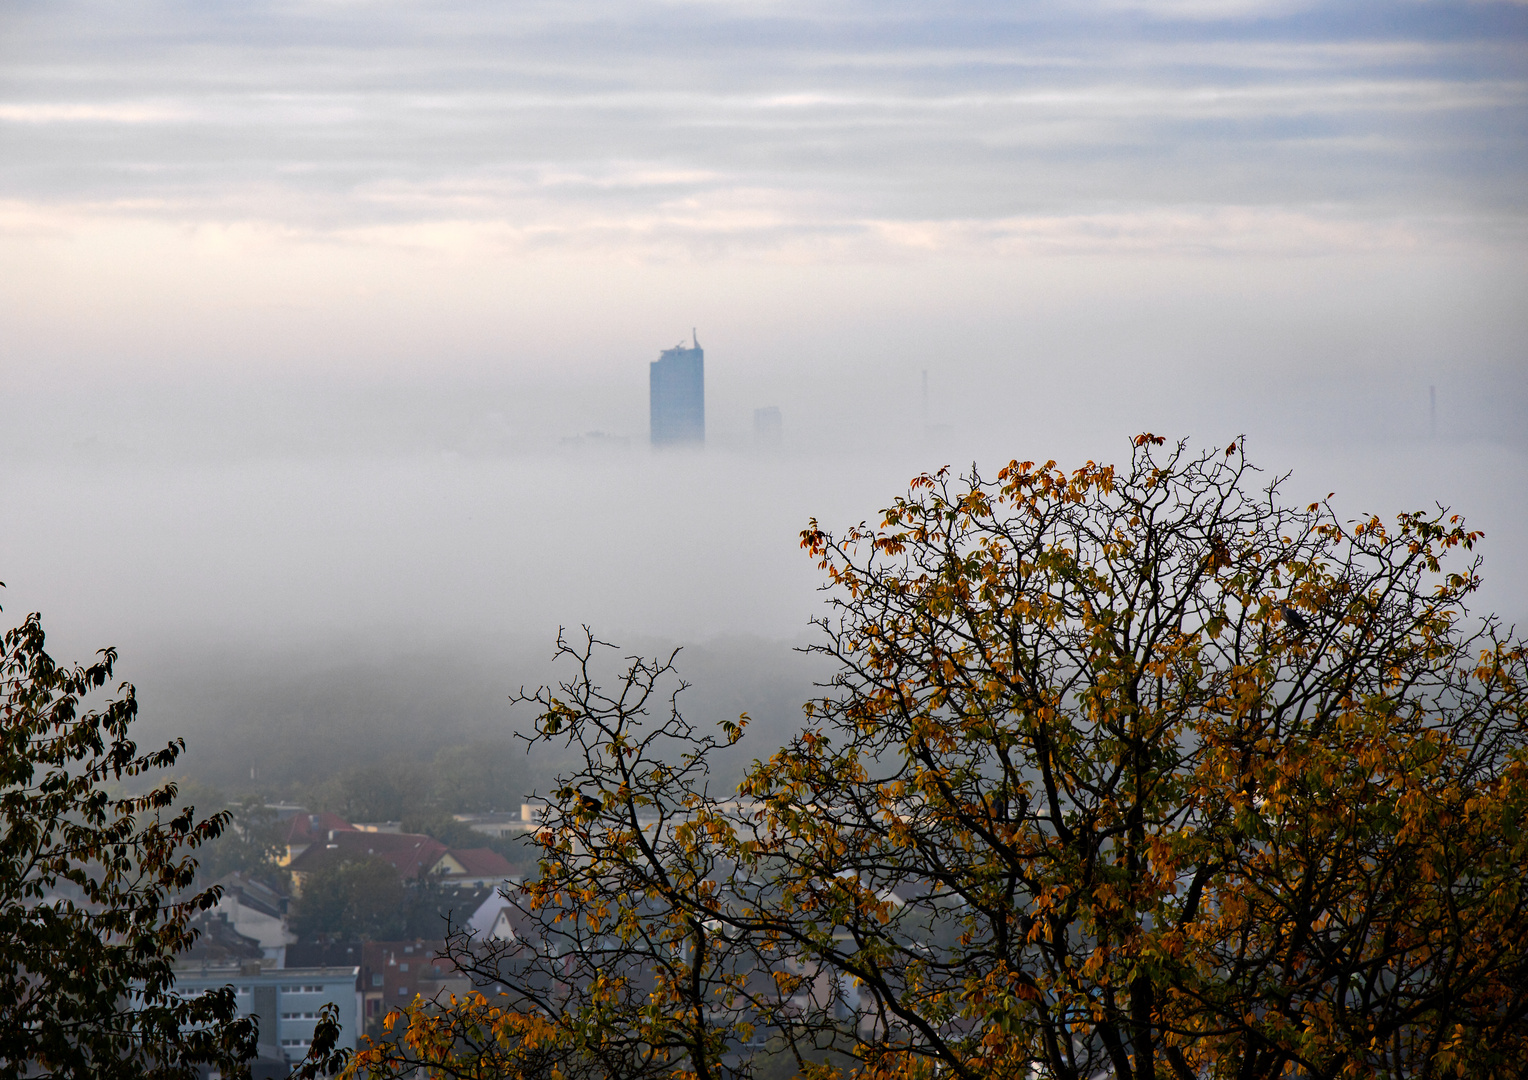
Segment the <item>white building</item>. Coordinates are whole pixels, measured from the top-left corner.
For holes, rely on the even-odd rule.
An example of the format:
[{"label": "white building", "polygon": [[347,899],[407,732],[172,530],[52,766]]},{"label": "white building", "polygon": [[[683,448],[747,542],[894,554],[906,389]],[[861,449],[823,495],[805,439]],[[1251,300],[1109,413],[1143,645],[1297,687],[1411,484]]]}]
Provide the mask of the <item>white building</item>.
[{"label": "white building", "polygon": [[226,917],[231,927],[244,936],[258,940],[266,959],[278,967],[284,966],[286,947],[297,939],[286,927],[288,899],[261,883],[234,872],[216,882],[223,888],[223,894],[213,911]]}]

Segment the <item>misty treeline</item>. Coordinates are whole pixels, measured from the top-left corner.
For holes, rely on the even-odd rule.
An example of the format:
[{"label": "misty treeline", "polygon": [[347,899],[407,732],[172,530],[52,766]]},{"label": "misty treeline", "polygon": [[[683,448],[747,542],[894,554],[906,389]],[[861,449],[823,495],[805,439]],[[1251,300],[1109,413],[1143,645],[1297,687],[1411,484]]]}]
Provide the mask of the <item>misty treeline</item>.
[{"label": "misty treeline", "polygon": [[[182,802],[206,812],[228,809],[234,825],[201,853],[199,877],[212,882],[235,870],[276,879],[286,826],[275,807],[281,804],[337,814],[351,822],[395,822],[405,832],[425,833],[453,848],[490,847],[522,872],[536,863],[518,838],[495,838],[473,830],[454,815],[519,812],[522,803],[546,791],[547,780],[570,762],[544,746],[533,748],[520,734],[534,718],[510,699],[522,687],[550,680],[553,643],[524,637],[505,642],[498,650],[467,646],[400,657],[335,652],[302,658],[272,653],[144,659],[139,680],[155,701],[140,724],[148,737],[185,736],[189,747],[178,776]],[[694,715],[730,720],[747,711],[752,721],[750,754],[788,741],[822,666],[786,642],[734,637],[688,646],[681,653],[691,685],[683,696]],[[717,790],[734,788],[751,760],[740,750],[715,762]],[[631,653],[669,648],[667,643],[637,639]]]},{"label": "misty treeline", "polygon": [[[377,647],[331,645],[289,654],[253,645],[236,654],[135,650],[134,669],[144,702],[143,738],[185,737],[188,749],[179,773],[237,802],[254,793],[271,802],[322,801],[323,808],[357,815],[356,820],[401,820],[410,805],[431,803],[435,771],[444,767],[467,797],[442,793],[439,801],[453,812],[512,811],[560,763],[541,748],[533,759],[516,733],[527,731],[533,716],[510,702],[515,692],[554,680],[555,625],[541,635],[445,644],[408,653]],[[725,636],[683,645],[687,708],[696,716],[732,720],[745,711],[753,718],[751,733],[758,742],[788,739],[827,667],[786,640]],[[664,654],[677,642],[623,634],[623,648],[633,654]],[[468,775],[456,767],[480,750],[492,764],[493,773]],[[507,783],[513,790],[490,793],[484,785]],[[364,789],[368,781],[378,785],[375,797]]]}]

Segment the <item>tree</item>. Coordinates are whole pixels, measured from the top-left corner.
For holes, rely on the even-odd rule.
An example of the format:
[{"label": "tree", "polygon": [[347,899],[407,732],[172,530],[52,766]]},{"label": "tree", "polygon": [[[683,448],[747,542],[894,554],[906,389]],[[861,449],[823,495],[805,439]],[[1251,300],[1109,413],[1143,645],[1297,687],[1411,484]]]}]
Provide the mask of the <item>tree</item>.
[{"label": "tree", "polygon": [[341,940],[385,940],[398,938],[404,932],[407,891],[395,867],[381,858],[371,856],[333,862],[318,869],[308,876],[292,917],[291,928],[299,937]]},{"label": "tree", "polygon": [[196,937],[189,920],[217,902],[217,890],[190,892],[196,865],[190,851],[218,837],[228,821],[226,813],[197,820],[191,807],[175,811],[176,785],[164,782],[137,796],[120,790],[174,764],[184,746],[178,740],[157,751],[142,753],[128,735],[138,704],[128,684],[96,710],[85,700],[111,682],[117,654],[108,648],[89,666],[60,667],[49,657],[39,617],[35,613],[5,634],[0,649],[0,1076],[191,1078],[206,1064],[232,1070],[255,1053],[255,1025],[237,1018],[232,987],[189,999],[175,993],[172,962]]},{"label": "tree", "polygon": [[445,813],[518,810],[521,792],[527,788],[527,766],[523,749],[506,742],[480,742],[471,744],[442,747],[436,754],[431,766],[433,797]]},{"label": "tree", "polygon": [[307,796],[308,804],[316,808],[335,811],[349,821],[399,821],[424,798],[428,778],[409,755],[397,754],[382,761],[350,768],[316,786]]},{"label": "tree", "polygon": [[[261,798],[250,795],[228,809],[229,823],[224,831],[198,859],[198,876],[201,881],[215,881],[231,873],[238,873],[270,881],[285,881],[286,874],[277,863],[285,849],[284,834],[275,809],[265,805]],[[212,788],[206,793],[220,805],[226,802]]]},{"label": "tree", "polygon": [[[1261,487],[1237,448],[1197,456],[1144,435],[1126,471],[1090,464],[1070,474],[1015,461],[992,482],[922,476],[877,529],[853,529],[841,541],[814,527],[803,538],[831,578],[838,619],[823,626],[841,673],[811,730],[748,783],[791,839],[789,903],[825,906],[857,945],[832,959],[866,987],[877,1026],[863,1053],[874,1066],[936,1060],[964,1075],[1016,1074],[1034,1064],[1056,1076],[1196,1076],[1483,1075],[1521,1062],[1528,1004],[1523,873],[1525,648],[1490,619],[1470,624],[1464,601],[1478,585],[1478,557],[1442,564],[1479,538],[1446,510],[1343,525],[1325,504],[1288,508],[1275,482]],[[912,881],[929,890],[897,917],[949,921],[958,941],[934,961],[877,927],[880,891]],[[968,1021],[970,1035],[946,1047],[934,1018]]]},{"label": "tree", "polygon": [[[839,672],[792,742],[748,774],[735,801],[708,791],[706,760],[719,744],[680,717],[669,662],[633,660],[608,694],[589,667],[599,645],[562,649],[579,663],[573,680],[537,695],[540,739],[565,741],[584,762],[546,799],[540,872],[518,895],[527,931],[522,942],[449,944],[458,965],[506,985],[501,1024],[534,1025],[587,1073],[670,1072],[709,1078],[747,1070],[743,1045],[763,1030],[792,1047],[803,1070],[826,1049],[851,1054],[862,1077],[1401,1077],[1515,1075],[1528,1055],[1528,715],[1528,649],[1493,617],[1474,618],[1465,605],[1479,584],[1478,535],[1445,509],[1343,523],[1324,502],[1294,507],[1232,447],[1201,454],[1146,434],[1135,441],[1127,468],[1010,462],[995,478],[925,474],[871,526],[836,536],[812,522],[802,542],[828,577],[821,645]],[[422,1035],[460,1019],[450,1008],[410,1017]],[[406,1061],[373,1051],[356,1068],[384,1075]]]}]

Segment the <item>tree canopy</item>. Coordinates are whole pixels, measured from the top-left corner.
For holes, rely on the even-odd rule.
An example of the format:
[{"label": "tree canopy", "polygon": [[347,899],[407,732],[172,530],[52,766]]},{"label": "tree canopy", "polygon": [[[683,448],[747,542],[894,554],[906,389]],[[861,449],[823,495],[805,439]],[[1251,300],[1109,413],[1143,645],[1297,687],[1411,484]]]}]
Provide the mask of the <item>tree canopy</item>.
[{"label": "tree canopy", "polygon": [[291,929],[302,939],[321,938],[340,940],[383,940],[400,938],[404,934],[407,888],[394,867],[381,858],[370,856],[352,860],[337,861],[319,868],[308,876],[291,918]]},{"label": "tree canopy", "polygon": [[175,810],[176,786],[164,782],[140,795],[122,793],[127,785],[173,765],[184,747],[178,740],[156,751],[141,752],[128,733],[138,707],[131,685],[97,709],[86,702],[110,683],[117,655],[105,649],[91,665],[60,666],[47,654],[41,620],[35,614],[5,633],[0,650],[0,1076],[193,1078],[207,1065],[232,1070],[255,1053],[255,1025],[237,1018],[232,987],[189,998],[175,992],[173,962],[196,938],[191,917],[216,903],[217,890],[194,891],[194,849],[218,837],[227,823],[226,813],[197,820],[192,809]]},{"label": "tree canopy", "polygon": [[631,658],[612,685],[598,674],[602,643],[559,644],[576,669],[559,688],[537,693],[538,739],[571,747],[582,761],[545,799],[539,874],[511,895],[522,917],[515,941],[452,940],[453,961],[504,994],[409,1011],[410,1039],[362,1052],[352,1070],[381,1077],[424,1063],[457,1069],[493,1055],[499,1075],[617,1076],[746,1074],[763,1039],[787,1048],[807,1075],[848,1066],[861,1077],[1403,1077],[1516,1075],[1528,1053],[1528,842],[1521,827],[1528,805],[1528,651],[1512,630],[1466,606],[1479,585],[1478,535],[1446,509],[1343,522],[1325,501],[1296,506],[1233,445],[1203,453],[1144,434],[1124,467],[1010,461],[995,477],[925,474],[871,526],[834,533],[812,521],[801,541],[827,578],[820,651],[838,666],[795,739],[752,769],[735,794],[710,791],[707,759],[742,736],[745,717],[708,736],[682,717],[672,660]]}]

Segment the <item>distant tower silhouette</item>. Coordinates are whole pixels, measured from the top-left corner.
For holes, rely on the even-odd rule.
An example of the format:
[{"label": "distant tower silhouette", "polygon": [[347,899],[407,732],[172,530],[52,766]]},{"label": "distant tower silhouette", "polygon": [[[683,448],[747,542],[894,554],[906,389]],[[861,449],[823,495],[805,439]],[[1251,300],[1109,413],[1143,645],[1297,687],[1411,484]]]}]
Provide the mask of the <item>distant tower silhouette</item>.
[{"label": "distant tower silhouette", "polygon": [[692,328],[692,347],[679,345],[661,352],[660,359],[650,364],[650,409],[651,441],[654,446],[703,445],[705,436],[704,353]]}]

